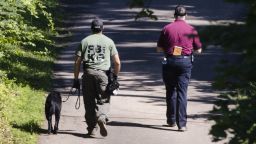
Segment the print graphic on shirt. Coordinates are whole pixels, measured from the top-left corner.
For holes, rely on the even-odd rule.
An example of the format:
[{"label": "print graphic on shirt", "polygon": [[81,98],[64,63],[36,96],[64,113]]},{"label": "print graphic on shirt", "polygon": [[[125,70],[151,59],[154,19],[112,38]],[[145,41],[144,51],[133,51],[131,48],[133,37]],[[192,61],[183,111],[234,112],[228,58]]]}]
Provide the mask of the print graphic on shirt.
[{"label": "print graphic on shirt", "polygon": [[88,45],[87,53],[87,57],[89,62],[95,62],[95,63],[104,61],[105,58],[104,54],[105,56],[105,47],[103,47],[99,45],[96,46],[92,45]]}]

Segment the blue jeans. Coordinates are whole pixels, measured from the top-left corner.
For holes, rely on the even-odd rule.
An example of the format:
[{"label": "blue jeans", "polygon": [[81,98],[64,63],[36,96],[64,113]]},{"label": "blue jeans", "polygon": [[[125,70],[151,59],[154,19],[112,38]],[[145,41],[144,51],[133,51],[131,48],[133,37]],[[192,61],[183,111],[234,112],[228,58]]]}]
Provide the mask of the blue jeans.
[{"label": "blue jeans", "polygon": [[166,114],[167,118],[167,123],[169,124],[173,124],[177,123],[177,126],[180,128],[186,126],[187,120],[187,90],[192,68],[192,63],[190,58],[177,58],[169,57],[171,58],[167,58],[167,64],[163,64],[163,69],[162,74],[166,89],[166,98],[167,110]]}]

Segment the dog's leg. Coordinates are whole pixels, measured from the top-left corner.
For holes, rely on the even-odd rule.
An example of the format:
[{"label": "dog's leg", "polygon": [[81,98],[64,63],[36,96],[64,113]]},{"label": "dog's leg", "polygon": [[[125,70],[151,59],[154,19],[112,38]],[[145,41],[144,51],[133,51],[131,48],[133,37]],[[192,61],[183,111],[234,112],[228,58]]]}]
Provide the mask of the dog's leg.
[{"label": "dog's leg", "polygon": [[54,132],[52,133],[57,134],[58,130],[58,126],[60,118],[60,114],[58,113],[59,114],[55,114],[55,119]]},{"label": "dog's leg", "polygon": [[52,119],[51,115],[48,119],[48,133],[49,135],[52,131],[53,130],[52,125]]}]

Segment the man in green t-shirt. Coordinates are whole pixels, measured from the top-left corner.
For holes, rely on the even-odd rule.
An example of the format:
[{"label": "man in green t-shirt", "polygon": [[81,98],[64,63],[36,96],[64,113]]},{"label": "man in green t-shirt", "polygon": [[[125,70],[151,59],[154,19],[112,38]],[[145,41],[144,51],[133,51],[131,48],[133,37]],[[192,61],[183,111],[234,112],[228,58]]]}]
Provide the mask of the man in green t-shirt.
[{"label": "man in green t-shirt", "polygon": [[114,64],[114,79],[116,80],[118,74],[120,70],[121,65],[117,49],[113,41],[102,33],[103,29],[103,24],[102,20],[96,18],[92,21],[91,26],[92,34],[83,39],[80,44],[76,52],[76,55],[74,71],[74,81],[73,88],[80,88],[79,80],[78,79],[81,62],[83,62],[83,67],[84,73],[82,77],[82,87],[84,103],[85,111],[86,111],[85,116],[86,122],[87,124],[88,136],[94,137],[98,128],[97,123],[100,128],[100,134],[103,136],[107,136],[106,122],[108,121],[107,115],[109,110],[110,98],[110,94],[106,92],[106,88],[108,84],[108,77],[106,73],[111,67],[111,59]]}]

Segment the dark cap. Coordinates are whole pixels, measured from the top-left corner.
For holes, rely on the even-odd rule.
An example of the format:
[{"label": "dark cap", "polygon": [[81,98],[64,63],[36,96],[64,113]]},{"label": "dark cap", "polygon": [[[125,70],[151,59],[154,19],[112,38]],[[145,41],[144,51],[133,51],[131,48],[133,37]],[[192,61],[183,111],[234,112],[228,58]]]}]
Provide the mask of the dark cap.
[{"label": "dark cap", "polygon": [[102,19],[96,18],[92,21],[91,25],[91,29],[94,30],[103,30],[103,21],[101,20]]},{"label": "dark cap", "polygon": [[184,16],[188,13],[186,13],[186,8],[183,6],[182,5],[178,5],[175,9],[174,17],[175,16]]}]

